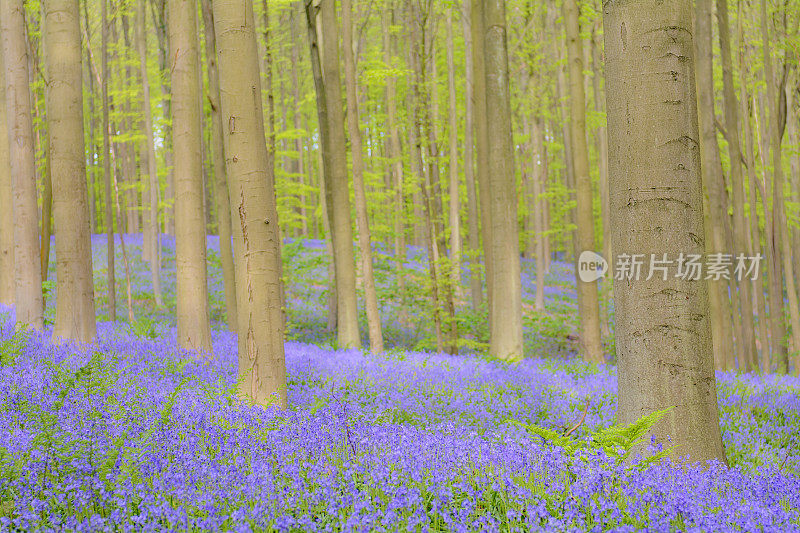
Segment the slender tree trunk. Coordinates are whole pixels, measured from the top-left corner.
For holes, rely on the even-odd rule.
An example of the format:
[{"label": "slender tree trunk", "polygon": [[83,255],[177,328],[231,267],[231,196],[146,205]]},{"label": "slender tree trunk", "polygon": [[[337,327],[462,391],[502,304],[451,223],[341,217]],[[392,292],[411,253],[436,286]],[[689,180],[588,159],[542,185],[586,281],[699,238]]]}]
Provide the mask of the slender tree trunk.
[{"label": "slender tree trunk", "polygon": [[364,183],[364,167],[362,139],[359,122],[359,115],[356,90],[357,81],[352,46],[353,38],[351,4],[351,0],[342,0],[343,48],[347,110],[347,118],[351,144],[354,195],[361,256],[361,267],[364,279],[365,306],[369,332],[370,348],[372,353],[380,353],[384,352],[383,337],[374,278],[371,240]]},{"label": "slender tree trunk", "polygon": [[[607,261],[612,262],[611,236],[608,189],[608,142],[605,123],[601,121],[595,132],[595,137],[598,160],[599,182],[601,210],[603,256]],[[605,115],[605,103],[601,88],[602,68],[602,55],[600,37],[597,30],[602,21],[598,20],[598,26],[593,27],[591,38],[591,44],[593,96],[595,113]],[[609,276],[601,280],[601,288],[602,294],[600,312],[600,324],[601,334],[606,337],[610,337],[609,311],[612,289],[612,277]]]},{"label": "slender tree trunk", "polygon": [[539,116],[534,119],[533,130],[534,152],[539,159],[535,164],[534,178],[535,186],[534,191],[535,195],[534,212],[534,232],[536,236],[536,281],[535,310],[544,312],[544,293],[546,266],[545,237],[544,233],[546,224],[544,206],[546,201],[543,197],[547,175],[546,154],[544,139],[544,120]]},{"label": "slender tree trunk", "polygon": [[6,94],[6,71],[3,59],[3,53],[4,43],[0,43],[0,86],[0,304],[11,306],[15,302],[14,257],[14,227],[13,204],[14,198],[12,186],[11,167],[9,145],[9,133],[6,109],[7,105]]},{"label": "slender tree trunk", "polygon": [[[336,275],[338,344],[340,348],[360,348],[361,342],[358,327],[358,316],[356,298],[355,268],[347,175],[346,152],[339,69],[337,25],[334,0],[323,0],[320,4],[323,49],[320,80],[322,84],[318,84],[318,107],[321,127],[326,200],[331,223],[331,236],[334,253],[334,266]],[[312,55],[318,45],[312,42]],[[309,22],[316,25],[316,15],[312,13],[314,20]],[[324,114],[319,108],[321,104],[325,106]],[[322,128],[322,121],[327,121],[326,127]],[[313,37],[316,42],[316,30]]]},{"label": "slender tree trunk", "polygon": [[171,69],[172,144],[174,156],[177,301],[177,316],[178,342],[182,348],[210,353],[211,347],[207,284],[205,219],[203,205],[201,134],[201,111],[199,95],[198,46],[196,4],[190,0],[168,0],[168,24],[170,55],[174,60]]},{"label": "slender tree trunk", "polygon": [[[761,241],[757,209],[756,177],[754,155],[754,144],[752,130],[750,98],[747,91],[747,74],[746,51],[743,38],[744,32],[742,12],[743,7],[740,1],[737,22],[737,28],[739,47],[740,101],[745,139],[745,159],[748,175],[748,192],[749,202],[751,247],[748,251],[748,256],[761,256]],[[761,370],[766,373],[770,371],[770,342],[768,336],[768,319],[762,278],[760,275],[752,281],[755,296],[758,318],[758,329],[760,349],[760,358]],[[772,272],[768,272],[767,280],[768,284]],[[759,275],[763,271],[759,267]]]},{"label": "slender tree trunk", "polygon": [[25,20],[22,0],[3,0],[0,4],[0,34],[2,41],[5,71],[6,113],[9,141],[14,228],[14,270],[16,319],[18,327],[31,327],[40,331],[44,327],[38,224],[38,218],[31,105],[29,86],[28,52],[25,40]]},{"label": "slender tree trunk", "polygon": [[796,351],[800,345],[800,311],[797,307],[797,294],[795,290],[791,267],[790,250],[786,244],[789,240],[784,238],[785,228],[785,216],[783,202],[783,173],[781,151],[781,134],[779,100],[776,94],[775,80],[769,38],[769,27],[771,20],[767,15],[766,0],[760,0],[760,15],[763,62],[769,113],[765,113],[765,120],[763,126],[769,135],[769,146],[772,155],[773,193],[773,210],[772,225],[770,229],[773,253],[773,268],[774,276],[772,280],[773,289],[770,299],[770,308],[773,319],[773,328],[775,359],[779,373],[786,373],[788,369],[788,358],[786,342],[784,338],[785,330],[783,308],[783,299],[782,268],[785,272],[794,345]]},{"label": "slender tree trunk", "polygon": [[[711,225],[706,229],[709,240],[706,247],[711,254],[727,254],[724,232],[725,219],[727,212],[723,199],[725,195],[715,122],[713,83],[712,44],[712,26],[711,0],[697,0],[695,14],[695,27],[696,35],[695,44],[697,79],[698,124],[699,122],[701,167],[709,207],[708,218]],[[734,346],[731,325],[730,303],[727,292],[728,285],[725,279],[713,280],[709,280],[712,339],[714,351],[714,359],[718,369],[733,369]]]},{"label": "slender tree trunk", "polygon": [[[473,102],[475,151],[480,217],[481,235],[483,248],[484,266],[488,305],[491,310],[493,297],[492,293],[493,287],[491,281],[493,273],[492,255],[492,227],[490,203],[491,192],[490,188],[488,158],[489,152],[487,126],[486,84],[486,74],[484,38],[484,0],[471,0],[470,18],[470,30],[472,47],[473,85]],[[490,310],[488,317],[490,329],[493,316]]]},{"label": "slender tree trunk", "polygon": [[409,5],[408,18],[411,27],[410,54],[410,64],[413,75],[412,84],[412,111],[409,125],[413,132],[414,146],[412,156],[417,175],[421,200],[421,214],[423,233],[423,240],[427,249],[428,268],[432,311],[437,351],[444,352],[445,348],[443,320],[441,305],[439,259],[440,258],[431,187],[432,163],[426,166],[422,159],[424,139],[424,125],[427,118],[428,105],[423,103],[423,92],[425,84],[425,52],[426,47],[424,34],[427,11]]},{"label": "slender tree trunk", "polygon": [[455,69],[452,12],[454,8],[451,6],[447,8],[446,17],[447,58],[448,82],[449,154],[448,170],[449,174],[449,217],[451,262],[450,269],[451,277],[450,282],[455,296],[459,296],[461,292],[461,265],[462,247],[460,213],[460,189],[458,167],[459,154],[458,145],[458,123],[456,93],[456,76]]},{"label": "slender tree trunk", "polygon": [[[595,252],[594,220],[591,178],[589,172],[588,148],[586,138],[584,76],[583,54],[580,33],[578,8],[576,0],[564,0],[564,15],[566,27],[567,49],[569,66],[571,131],[573,164],[576,186],[577,210],[577,255],[587,251]],[[584,358],[595,363],[604,363],[604,358],[600,330],[598,292],[596,281],[586,282],[581,279],[576,269],[576,283],[580,295],[578,299],[581,331],[581,344]]]},{"label": "slender tree trunk", "polygon": [[464,0],[462,15],[462,24],[465,46],[465,111],[464,134],[464,177],[467,193],[468,229],[470,272],[470,295],[472,306],[475,311],[479,310],[483,304],[483,290],[480,266],[480,215],[478,211],[478,201],[476,189],[474,146],[475,139],[474,100],[475,76],[473,44],[473,37],[471,29],[471,0]]},{"label": "slender tree trunk", "polygon": [[45,4],[44,38],[46,49],[47,94],[46,98],[50,162],[54,179],[54,210],[58,231],[56,235],[57,259],[57,285],[58,295],[53,337],[90,342],[96,334],[91,243],[87,197],[83,121],[82,69],[81,65],[82,55],[78,0],[48,0]]},{"label": "slender tree trunk", "polygon": [[279,231],[273,176],[269,162],[264,129],[259,66],[252,0],[213,0],[213,8],[219,72],[221,111],[225,128],[224,144],[231,213],[238,214],[236,222],[232,224],[235,242],[239,353],[239,391],[242,396],[262,406],[275,404],[285,408],[287,399],[282,301]]},{"label": "slender tree trunk", "polygon": [[[307,192],[310,188],[310,172],[307,174],[304,162],[305,158],[305,137],[295,134],[294,147],[297,154],[293,160],[293,174],[298,178],[300,187],[298,195],[299,207],[299,214],[301,221],[300,235],[304,238],[309,238],[309,213]],[[298,106],[301,101],[300,90],[301,90],[298,70],[299,60],[299,47],[297,40],[298,25],[295,18],[297,10],[293,8],[290,12],[291,42],[291,68],[292,96],[298,107],[295,107],[292,114],[293,128],[297,133],[300,129],[300,116],[303,110]]]},{"label": "slender tree trunk", "polygon": [[107,279],[108,301],[108,313],[110,321],[116,321],[116,292],[115,269],[115,251],[113,205],[111,184],[112,180],[111,172],[109,104],[108,87],[109,80],[108,57],[108,29],[107,8],[108,0],[101,0],[102,5],[101,12],[101,19],[102,49],[101,53],[102,73],[101,86],[103,114],[103,163],[105,194],[105,225],[107,245]]},{"label": "slender tree trunk", "polygon": [[[733,221],[734,259],[740,255],[747,256],[744,204],[745,195],[741,165],[742,157],[739,136],[738,102],[736,98],[733,80],[727,0],[716,0],[720,50],[722,63],[724,108],[729,156],[731,163],[731,175],[733,203]],[[738,284],[740,301],[740,311],[742,320],[739,341],[742,357],[740,368],[747,372],[758,368],[755,343],[751,286],[748,280],[739,280]]]},{"label": "slender tree trunk", "polygon": [[[666,253],[672,261],[681,253],[703,254],[702,180],[700,170],[692,33],[692,4],[687,0],[667,0],[664,6],[659,0],[611,1],[604,6],[604,23],[609,151],[609,176],[613,249],[616,254]],[[643,278],[615,283],[616,323],[619,393],[618,421],[629,424],[658,409],[675,406],[650,432],[656,443],[678,446],[673,454],[698,463],[713,459],[726,461],[720,430],[708,312],[707,282],[657,275],[648,281]]]},{"label": "slender tree trunk", "polygon": [[226,323],[229,331],[237,331],[237,309],[235,275],[231,236],[231,214],[225,163],[225,155],[223,141],[224,134],[221,115],[216,43],[213,14],[210,0],[202,0],[202,8],[204,21],[206,56],[209,87],[208,96],[211,108],[211,129],[213,162],[215,185],[215,200],[218,230],[220,241],[220,250],[225,296]]},{"label": "slender tree trunk", "polygon": [[488,154],[488,180],[490,217],[492,234],[489,252],[492,268],[491,275],[487,278],[491,286],[489,307],[490,313],[490,350],[493,355],[505,360],[519,360],[523,355],[522,312],[521,307],[521,278],[517,215],[516,187],[513,160],[509,78],[505,13],[505,0],[484,0],[483,45],[484,49],[486,105],[485,111]]},{"label": "slender tree trunk", "polygon": [[[393,182],[394,230],[395,264],[399,298],[398,320],[401,325],[408,326],[409,318],[406,302],[406,284],[405,273],[406,251],[405,225],[406,211],[404,185],[405,178],[404,173],[402,151],[397,120],[396,102],[397,98],[396,79],[394,75],[389,75],[386,80],[387,127],[390,140],[390,154]],[[394,5],[393,3],[383,12],[382,25],[384,60],[387,68],[393,68],[393,39],[390,33],[394,15]]]},{"label": "slender tree trunk", "polygon": [[147,220],[146,228],[150,235],[147,241],[150,273],[156,307],[163,306],[160,272],[161,268],[160,247],[160,234],[158,220],[158,196],[159,182],[157,172],[155,145],[152,114],[150,104],[150,86],[147,66],[146,15],[144,2],[138,2],[137,7],[137,48],[140,64],[140,73],[142,81],[143,105],[143,123],[145,136],[141,153],[147,159],[139,164],[145,181],[149,184],[145,190],[149,200],[145,204],[148,208],[143,218]]},{"label": "slender tree trunk", "polygon": [[42,173],[42,195],[41,222],[39,243],[40,247],[40,259],[41,281],[47,281],[49,266],[50,250],[52,231],[53,205],[53,190],[51,166],[50,137],[50,133],[41,133],[42,141],[42,151],[44,155],[44,167]]}]

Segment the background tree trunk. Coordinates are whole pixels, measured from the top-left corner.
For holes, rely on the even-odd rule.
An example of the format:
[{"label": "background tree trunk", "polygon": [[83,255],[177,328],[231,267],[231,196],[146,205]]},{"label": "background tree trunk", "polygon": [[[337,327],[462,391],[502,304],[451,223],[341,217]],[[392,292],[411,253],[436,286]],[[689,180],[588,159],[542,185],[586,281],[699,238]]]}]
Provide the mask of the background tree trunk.
[{"label": "background tree trunk", "polygon": [[31,105],[29,86],[28,50],[25,40],[25,26],[23,0],[3,0],[0,4],[0,36],[2,42],[5,71],[7,116],[13,201],[14,237],[14,264],[16,320],[19,327],[31,327],[40,331],[44,327],[38,224],[38,217]]},{"label": "background tree trunk", "polygon": [[7,105],[6,94],[6,71],[3,59],[4,44],[0,42],[0,86],[0,304],[13,305],[15,300],[14,271],[14,231],[13,196],[9,142],[9,133],[6,109]]},{"label": "background tree trunk", "polygon": [[487,254],[492,267],[491,275],[487,278],[492,287],[490,291],[490,350],[492,355],[507,360],[517,360],[523,356],[523,344],[521,298],[521,278],[517,215],[516,189],[512,145],[510,95],[504,0],[484,0],[484,35],[486,107],[485,111],[488,157],[489,202],[492,238]]},{"label": "background tree trunk", "polygon": [[[583,54],[580,33],[578,8],[576,0],[565,0],[563,5],[566,30],[570,93],[570,128],[572,143],[573,168],[576,185],[577,213],[577,241],[576,258],[585,251],[595,252],[594,221],[591,178],[589,172],[588,148],[586,138],[584,78]],[[581,345],[584,358],[594,363],[604,363],[604,358],[600,335],[597,281],[587,282],[581,281],[576,268],[576,279],[577,289],[580,294],[578,298],[581,330]]]},{"label": "background tree trunk", "polygon": [[464,0],[462,11],[462,24],[465,46],[465,95],[464,108],[465,112],[464,133],[464,178],[467,194],[469,258],[470,266],[470,296],[473,310],[477,311],[483,306],[483,287],[480,264],[481,251],[480,244],[480,213],[479,213],[475,172],[475,104],[475,68],[473,63],[474,53],[473,48],[474,44],[471,27],[472,11],[471,0]]},{"label": "background tree trunk", "polygon": [[327,112],[327,138],[328,150],[323,150],[324,178],[326,182],[326,197],[331,225],[331,236],[334,252],[334,263],[336,275],[338,344],[340,348],[361,348],[361,343],[358,325],[354,253],[350,209],[343,110],[340,84],[337,23],[334,0],[321,0],[320,5],[323,50],[321,66]]},{"label": "background tree trunk", "polygon": [[107,244],[107,280],[108,302],[108,318],[111,322],[116,320],[116,296],[114,224],[112,191],[111,158],[109,108],[108,84],[109,80],[108,55],[108,29],[107,6],[109,0],[101,0],[101,37],[102,41],[101,60],[102,68],[101,91],[102,95],[103,161],[105,200],[105,228]]},{"label": "background tree trunk", "polygon": [[140,65],[140,73],[142,82],[143,104],[143,124],[145,136],[141,153],[145,161],[140,161],[140,169],[148,185],[144,192],[148,197],[147,202],[142,202],[148,207],[143,217],[149,222],[144,226],[151,236],[144,243],[149,249],[147,254],[150,264],[150,272],[154,295],[155,305],[159,307],[163,306],[160,274],[161,266],[160,243],[160,232],[158,220],[159,207],[158,202],[159,184],[155,151],[152,114],[150,104],[150,87],[147,64],[146,15],[144,2],[137,2],[137,32],[136,39]]},{"label": "background tree trunk", "polygon": [[368,326],[370,349],[372,353],[380,353],[384,351],[383,337],[373,269],[372,249],[364,181],[364,166],[362,138],[360,129],[357,97],[355,61],[352,48],[353,38],[351,4],[350,0],[342,0],[343,49],[347,106],[347,120],[351,145],[354,194],[362,271],[364,279],[365,308]]},{"label": "background tree trunk", "polygon": [[[733,80],[727,0],[716,0],[720,50],[722,66],[724,108],[729,156],[731,164],[731,179],[733,206],[733,218],[734,262],[739,255],[748,255],[745,238],[747,232],[745,224],[744,199],[745,195],[741,164],[742,158],[739,135],[738,103],[736,98]],[[742,317],[739,342],[742,358],[739,362],[739,369],[748,372],[758,368],[755,343],[752,299],[750,280],[738,280],[740,310],[734,310],[734,313],[740,312]]]},{"label": "background tree trunk", "polygon": [[237,311],[235,273],[231,236],[231,214],[225,163],[225,156],[223,140],[224,135],[221,114],[218,70],[216,55],[216,37],[214,31],[214,19],[210,0],[201,0],[204,22],[205,40],[208,83],[208,98],[211,109],[211,143],[215,183],[214,192],[217,220],[217,225],[220,242],[220,251],[225,297],[226,323],[229,331],[237,331]]},{"label": "background tree trunk", "polygon": [[96,336],[92,256],[87,195],[83,121],[82,56],[78,0],[46,0],[45,5],[44,37],[47,51],[45,57],[48,83],[46,100],[50,162],[53,178],[54,200],[53,204],[56,224],[57,289],[58,293],[53,337],[89,342]]},{"label": "background tree trunk", "polygon": [[198,44],[196,4],[191,0],[168,0],[168,24],[170,55],[174,60],[171,69],[172,144],[174,155],[176,252],[177,304],[177,332],[179,345],[186,349],[210,353],[211,347],[207,283],[205,219],[203,205],[203,196],[201,139],[202,133],[200,101],[199,97]]},{"label": "background tree trunk", "polygon": [[[722,169],[719,154],[715,121],[713,86],[711,0],[697,0],[695,12],[695,39],[697,87],[698,121],[700,136],[701,169],[709,210],[707,217],[710,224],[706,230],[708,241],[706,245],[708,252],[714,254],[730,253],[725,240],[725,228],[727,213],[725,198],[726,194],[722,178]],[[734,348],[727,280],[722,279],[709,281],[712,341],[714,352],[714,359],[718,369],[733,369]]]}]

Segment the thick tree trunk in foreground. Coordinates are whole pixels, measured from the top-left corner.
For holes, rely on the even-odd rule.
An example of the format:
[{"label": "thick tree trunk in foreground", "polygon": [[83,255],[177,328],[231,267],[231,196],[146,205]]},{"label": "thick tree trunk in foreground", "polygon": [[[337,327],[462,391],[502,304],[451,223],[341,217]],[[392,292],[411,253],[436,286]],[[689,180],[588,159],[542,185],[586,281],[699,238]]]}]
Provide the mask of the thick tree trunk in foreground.
[{"label": "thick tree trunk in foreground", "polygon": [[365,307],[368,325],[370,347],[371,353],[380,353],[384,351],[383,337],[373,269],[372,249],[364,181],[364,158],[358,111],[356,70],[352,47],[353,38],[351,4],[351,0],[342,0],[343,48],[347,105],[347,120],[351,146],[354,194],[362,270],[364,282]]},{"label": "thick tree trunk in foreground", "polygon": [[174,60],[171,69],[172,142],[174,158],[176,253],[177,302],[177,335],[180,346],[187,349],[207,352],[211,350],[207,281],[205,220],[203,202],[201,138],[202,134],[200,101],[199,97],[198,46],[196,3],[191,0],[168,0],[168,24],[170,56]]},{"label": "thick tree trunk in foreground", "polygon": [[522,314],[521,305],[521,278],[517,215],[517,204],[512,144],[510,96],[504,0],[484,0],[483,42],[485,57],[486,107],[485,111],[488,152],[489,207],[491,211],[491,244],[487,252],[491,266],[491,274],[487,279],[490,284],[490,351],[492,355],[507,360],[517,360],[523,356]]},{"label": "thick tree trunk in foreground", "polygon": [[220,251],[225,297],[226,323],[229,331],[237,331],[237,311],[235,273],[231,236],[231,214],[225,163],[225,156],[223,139],[224,135],[221,114],[218,70],[216,56],[216,39],[214,31],[214,19],[210,0],[201,0],[204,22],[206,56],[209,90],[208,98],[211,105],[211,142],[215,184],[214,191],[218,232],[220,241]]},{"label": "thick tree trunk in foreground", "polygon": [[264,128],[259,65],[252,0],[214,0],[213,9],[219,73],[221,110],[225,132],[224,145],[231,213],[237,215],[233,224],[237,295],[240,395],[262,406],[275,405],[285,408],[287,401],[286,376],[285,369],[279,231],[273,176],[270,172]]},{"label": "thick tree trunk in foreground", "polygon": [[53,204],[56,227],[57,287],[58,294],[53,337],[89,342],[96,336],[92,258],[86,180],[83,121],[82,56],[78,0],[48,0],[45,4],[44,38],[46,43],[47,94],[46,98],[51,170],[53,178],[54,200]]},{"label": "thick tree trunk in foreground", "polygon": [[[703,254],[702,185],[699,164],[697,116],[692,43],[692,4],[687,0],[668,0],[665,6],[657,0],[611,1],[604,6],[610,190],[612,243],[615,254],[665,254],[675,262],[680,254]],[[671,276],[615,282],[616,326],[619,391],[619,421],[628,424],[659,409],[675,406],[651,431],[659,444],[678,446],[674,455],[700,462],[712,459],[725,461],[720,430],[709,323],[706,281],[676,278],[674,269],[670,269]]]},{"label": "thick tree trunk in foreground", "polygon": [[[576,184],[577,212],[576,216],[577,228],[577,245],[576,256],[585,251],[595,252],[594,221],[591,178],[589,172],[588,150],[586,136],[584,75],[582,44],[580,36],[579,15],[576,0],[565,0],[564,7],[569,68],[570,110],[570,130],[572,142],[573,167]],[[592,363],[603,363],[604,359],[600,333],[598,290],[596,281],[584,282],[580,278],[576,269],[576,282],[580,295],[578,299],[581,331],[581,345],[584,358]]]},{"label": "thick tree trunk in foreground", "polygon": [[3,0],[0,4],[0,36],[2,43],[5,70],[7,123],[9,142],[12,190],[13,196],[15,300],[17,326],[30,327],[40,330],[44,327],[38,224],[38,217],[31,105],[29,86],[28,51],[25,39],[24,9],[22,0]]},{"label": "thick tree trunk in foreground", "polygon": [[3,57],[2,44],[0,44],[0,304],[13,305],[15,300],[14,291],[14,234],[13,195],[9,146],[9,133],[6,111],[6,75]]}]

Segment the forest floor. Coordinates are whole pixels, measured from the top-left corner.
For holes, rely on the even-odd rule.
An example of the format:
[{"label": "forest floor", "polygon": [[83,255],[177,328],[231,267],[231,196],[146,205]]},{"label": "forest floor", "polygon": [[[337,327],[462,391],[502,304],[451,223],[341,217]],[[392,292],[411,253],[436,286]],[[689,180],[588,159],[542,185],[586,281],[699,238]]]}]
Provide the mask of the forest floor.
[{"label": "forest floor", "polygon": [[[98,322],[98,341],[91,346],[53,345],[48,334],[14,334],[13,310],[0,307],[0,530],[161,531],[165,530],[302,531],[671,531],[800,531],[800,378],[717,373],[722,430],[730,469],[717,464],[688,468],[662,462],[621,461],[626,448],[603,447],[603,429],[615,424],[616,382],[614,365],[590,366],[575,357],[569,336],[575,331],[575,295],[569,265],[556,263],[547,278],[546,312],[532,312],[533,264],[524,263],[527,360],[512,366],[475,354],[452,356],[432,353],[430,332],[397,327],[397,308],[384,305],[387,345],[396,346],[381,356],[358,350],[336,351],[324,320],[326,273],[323,245],[312,241],[289,243],[284,248],[287,293],[289,408],[283,412],[240,404],[235,398],[236,339],[222,327],[222,282],[215,242],[211,239],[209,280],[214,322],[213,356],[198,358],[177,348],[173,314],[175,279],[173,243],[164,241],[165,311],[156,311],[137,236],[127,237],[136,321]],[[468,312],[465,301],[458,316],[465,352],[478,351],[486,340],[481,315]],[[413,289],[410,309],[424,309],[424,265],[418,251],[409,259],[407,276]],[[93,238],[98,313],[105,312],[105,240]],[[376,269],[384,301],[394,288],[392,260],[379,252]],[[127,317],[123,257],[117,252],[118,317]],[[585,420],[570,437],[561,436],[585,414]],[[616,433],[625,441],[637,437],[630,428]],[[52,296],[46,317],[53,319]]]}]

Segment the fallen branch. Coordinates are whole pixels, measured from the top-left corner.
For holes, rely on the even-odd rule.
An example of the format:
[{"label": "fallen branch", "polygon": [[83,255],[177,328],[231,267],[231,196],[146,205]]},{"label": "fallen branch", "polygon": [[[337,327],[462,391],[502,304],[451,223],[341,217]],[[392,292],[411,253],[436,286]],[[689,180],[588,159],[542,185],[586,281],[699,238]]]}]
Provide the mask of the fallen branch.
[{"label": "fallen branch", "polygon": [[580,419],[576,424],[562,435],[566,437],[569,436],[577,430],[583,423],[587,415],[589,407],[590,400],[587,396],[584,410]]}]

